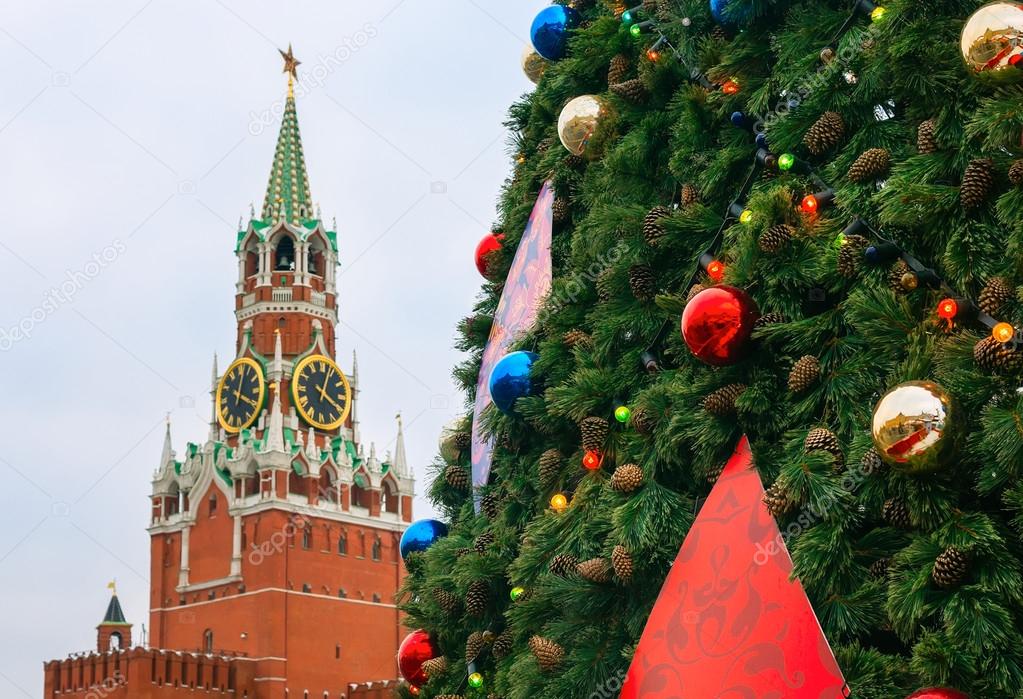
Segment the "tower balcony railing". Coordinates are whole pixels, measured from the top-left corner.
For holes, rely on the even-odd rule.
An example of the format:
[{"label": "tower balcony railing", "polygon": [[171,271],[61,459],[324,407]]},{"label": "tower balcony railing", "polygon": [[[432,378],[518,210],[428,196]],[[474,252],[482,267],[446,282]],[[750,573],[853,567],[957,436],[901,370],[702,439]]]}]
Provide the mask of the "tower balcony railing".
[{"label": "tower balcony railing", "polygon": [[276,287],[272,289],[272,301],[277,302],[291,302],[293,299],[293,289],[289,287]]},{"label": "tower balcony railing", "polygon": [[311,302],[316,305],[321,306],[326,306],[326,294],[312,289],[311,294]]}]

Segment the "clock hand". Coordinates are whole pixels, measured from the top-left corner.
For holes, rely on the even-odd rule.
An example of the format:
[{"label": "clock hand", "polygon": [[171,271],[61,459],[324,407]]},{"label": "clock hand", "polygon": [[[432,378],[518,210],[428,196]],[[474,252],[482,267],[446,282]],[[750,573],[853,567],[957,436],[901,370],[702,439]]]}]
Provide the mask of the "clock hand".
[{"label": "clock hand", "polygon": [[234,391],[236,398],[249,404],[254,407],[258,407],[255,401],[247,396],[242,395],[239,390]]},{"label": "clock hand", "polygon": [[320,395],[321,400],[326,398],[326,391],[328,382],[333,369],[329,368],[325,373],[323,384],[319,389]]},{"label": "clock hand", "polygon": [[341,405],[334,401],[330,396],[324,395],[324,398],[333,406],[340,412],[338,414],[343,413],[343,409]]}]

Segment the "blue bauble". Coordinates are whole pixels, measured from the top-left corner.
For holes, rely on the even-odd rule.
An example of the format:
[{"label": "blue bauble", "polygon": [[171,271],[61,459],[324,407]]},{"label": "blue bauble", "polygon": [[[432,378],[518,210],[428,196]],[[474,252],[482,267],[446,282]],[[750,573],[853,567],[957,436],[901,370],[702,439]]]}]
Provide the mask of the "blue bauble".
[{"label": "blue bauble", "polygon": [[[745,0],[709,0],[710,10],[715,20],[722,25],[732,25],[737,23],[746,21],[751,15],[751,9],[749,5],[745,4]],[[742,7],[736,7],[737,4],[742,4]]]},{"label": "blue bauble", "polygon": [[445,537],[448,533],[447,525],[437,520],[429,519],[422,519],[414,522],[407,528],[401,537],[399,547],[402,558],[407,561],[408,556],[412,553],[425,551],[441,538]]},{"label": "blue bauble", "polygon": [[516,399],[533,394],[534,386],[531,377],[532,363],[538,359],[538,355],[531,352],[517,351],[508,354],[498,361],[491,372],[489,380],[489,388],[493,402],[503,413],[511,413]]},{"label": "blue bauble", "polygon": [[530,34],[533,47],[540,56],[551,61],[564,57],[569,31],[579,25],[580,15],[576,10],[566,6],[554,5],[541,11],[533,21]]}]

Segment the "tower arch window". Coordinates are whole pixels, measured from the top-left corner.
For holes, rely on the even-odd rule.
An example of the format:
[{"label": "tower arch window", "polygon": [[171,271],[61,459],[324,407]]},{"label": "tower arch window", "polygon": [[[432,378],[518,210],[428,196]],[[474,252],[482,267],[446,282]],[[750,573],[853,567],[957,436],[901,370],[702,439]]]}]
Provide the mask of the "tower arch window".
[{"label": "tower arch window", "polygon": [[123,638],[121,633],[115,631],[110,635],[108,645],[108,650],[113,651],[121,650],[123,647]]},{"label": "tower arch window", "polygon": [[323,243],[319,237],[313,237],[309,242],[306,252],[306,268],[309,273],[314,275],[323,276],[324,272],[326,255]]},{"label": "tower arch window", "polygon": [[382,510],[393,514],[397,514],[399,509],[400,499],[395,484],[389,479],[384,481],[381,493],[382,501]]},{"label": "tower arch window", "polygon": [[339,504],[339,494],[336,476],[332,468],[325,467],[321,470],[319,482],[319,497],[321,501],[326,501],[335,504]]},{"label": "tower arch window", "polygon": [[309,526],[305,526],[302,531],[302,543],[303,549],[308,550],[312,549],[312,528]]},{"label": "tower arch window", "polygon": [[211,518],[216,515],[218,504],[218,499],[215,493],[210,495],[208,502],[208,513]]},{"label": "tower arch window", "polygon": [[295,269],[295,247],[293,239],[287,235],[283,235],[277,243],[275,250],[275,264],[274,269],[278,271],[290,271]]},{"label": "tower arch window", "polygon": [[360,474],[356,474],[355,481],[351,487],[351,505],[356,507],[369,508],[369,494],[365,486],[366,480],[364,475]]},{"label": "tower arch window", "polygon": [[261,270],[261,258],[258,247],[254,239],[246,246],[244,256],[244,271],[246,278],[257,275]]},{"label": "tower arch window", "polygon": [[382,543],[380,538],[376,537],[372,545],[372,559],[375,561],[380,561],[381,559]]},{"label": "tower arch window", "polygon": [[339,536],[338,540],[337,549],[339,555],[347,555],[348,550],[347,539],[347,533],[344,531],[342,531]]},{"label": "tower arch window", "polygon": [[212,629],[206,629],[203,633],[203,652],[207,654],[212,654],[214,647],[214,635]]}]

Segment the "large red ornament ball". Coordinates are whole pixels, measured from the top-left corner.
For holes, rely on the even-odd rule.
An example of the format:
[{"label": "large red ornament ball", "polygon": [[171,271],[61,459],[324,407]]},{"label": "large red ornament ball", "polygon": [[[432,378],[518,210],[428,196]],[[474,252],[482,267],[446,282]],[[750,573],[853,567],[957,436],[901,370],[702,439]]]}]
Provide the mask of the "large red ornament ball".
[{"label": "large red ornament ball", "polygon": [[397,657],[398,664],[401,675],[410,685],[418,687],[424,684],[428,678],[422,667],[423,662],[442,655],[429,633],[423,629],[419,629],[412,632],[403,640],[398,650]]},{"label": "large red ornament ball", "polygon": [[937,687],[919,690],[906,699],[970,699],[969,695],[954,689]]},{"label": "large red ornament ball", "polygon": [[748,349],[754,324],[759,317],[759,311],[754,301],[745,291],[729,286],[721,285],[704,289],[690,300],[683,311],[681,322],[681,332],[686,343],[695,356],[702,361],[713,366],[724,366],[733,364],[742,359]]},{"label": "large red ornament ball", "polygon": [[501,234],[488,233],[480,242],[477,247],[475,253],[475,263],[478,270],[484,278],[488,278],[488,266],[490,254],[495,252],[502,247],[501,242],[504,236]]}]

